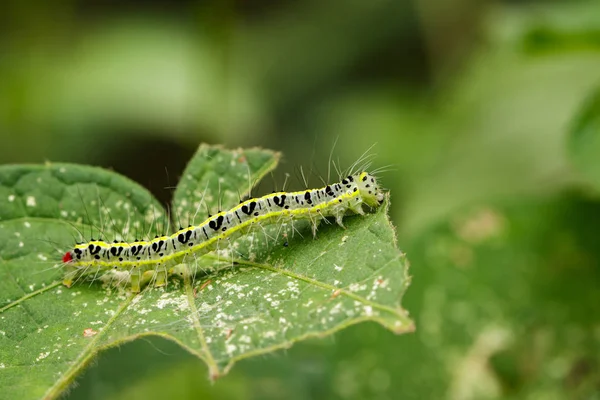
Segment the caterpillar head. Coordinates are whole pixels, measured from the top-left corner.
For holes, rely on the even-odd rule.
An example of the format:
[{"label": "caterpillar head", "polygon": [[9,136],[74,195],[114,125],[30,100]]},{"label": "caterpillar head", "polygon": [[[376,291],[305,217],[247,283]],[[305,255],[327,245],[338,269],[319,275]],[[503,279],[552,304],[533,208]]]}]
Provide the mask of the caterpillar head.
[{"label": "caterpillar head", "polygon": [[375,177],[366,172],[363,172],[358,175],[357,180],[358,189],[364,202],[371,207],[377,207],[383,202],[384,198],[384,194],[382,190],[378,185]]}]

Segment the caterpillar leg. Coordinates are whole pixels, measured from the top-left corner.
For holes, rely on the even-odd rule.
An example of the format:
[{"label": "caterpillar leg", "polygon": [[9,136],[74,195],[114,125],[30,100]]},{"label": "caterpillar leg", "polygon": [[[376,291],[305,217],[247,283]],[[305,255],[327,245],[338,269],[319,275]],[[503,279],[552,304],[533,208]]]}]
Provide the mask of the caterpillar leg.
[{"label": "caterpillar leg", "polygon": [[321,218],[319,217],[310,220],[312,230],[313,238],[316,238],[318,227],[321,221]]},{"label": "caterpillar leg", "polygon": [[131,289],[133,293],[138,293],[140,292],[141,282],[141,278],[139,269],[135,268],[137,269],[131,271]]},{"label": "caterpillar leg", "polygon": [[359,204],[351,205],[350,205],[349,209],[354,213],[360,215],[365,215],[365,211],[363,210],[362,203],[357,203]]},{"label": "caterpillar leg", "polygon": [[62,284],[68,288],[72,287],[73,281],[72,277],[65,277],[63,280]]},{"label": "caterpillar leg", "polygon": [[166,268],[162,267],[159,267],[154,273],[154,279],[155,279],[154,283],[154,287],[161,287],[166,285],[167,284],[167,280],[168,274]]},{"label": "caterpillar leg", "polygon": [[153,281],[155,274],[154,270],[148,270],[144,272],[143,272],[141,276],[140,284],[141,288],[143,288]]},{"label": "caterpillar leg", "polygon": [[68,288],[70,288],[74,282],[75,277],[76,277],[78,272],[78,268],[70,266],[66,266],[68,267],[65,267],[65,273],[62,284]]},{"label": "caterpillar leg", "polygon": [[336,223],[341,227],[345,229],[345,227],[343,223],[343,218],[345,214],[342,212],[338,212],[335,217]]}]

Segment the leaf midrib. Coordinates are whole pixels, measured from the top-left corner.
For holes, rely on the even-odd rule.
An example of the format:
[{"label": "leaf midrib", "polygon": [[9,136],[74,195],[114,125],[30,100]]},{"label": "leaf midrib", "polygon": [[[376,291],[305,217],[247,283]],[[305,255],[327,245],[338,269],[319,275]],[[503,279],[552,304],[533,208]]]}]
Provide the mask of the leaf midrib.
[{"label": "leaf midrib", "polygon": [[193,321],[193,325],[198,337],[202,350],[205,355],[204,360],[208,366],[211,379],[216,378],[219,374],[219,368],[206,341],[202,327],[200,323],[198,311],[195,305],[193,288],[189,273],[186,273],[184,280],[184,284],[188,303]]}]

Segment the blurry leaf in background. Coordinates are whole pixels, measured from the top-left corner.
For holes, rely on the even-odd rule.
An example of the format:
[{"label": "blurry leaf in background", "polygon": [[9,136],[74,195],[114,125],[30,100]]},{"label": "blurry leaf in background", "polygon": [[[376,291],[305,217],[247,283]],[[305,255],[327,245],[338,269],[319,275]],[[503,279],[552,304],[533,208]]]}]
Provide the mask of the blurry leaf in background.
[{"label": "blurry leaf in background", "polygon": [[[3,158],[9,160],[23,153],[30,159],[45,157],[65,160],[65,152],[77,152],[86,147],[105,146],[106,142],[123,139],[119,134],[124,131],[152,133],[159,132],[170,139],[197,145],[201,136],[216,141],[228,136],[232,142],[240,142],[238,135],[256,134],[263,123],[264,106],[247,73],[231,73],[222,63],[231,61],[222,59],[219,48],[200,29],[194,30],[191,23],[179,24],[174,20],[138,16],[92,25],[75,39],[62,38],[61,44],[48,48],[45,42],[22,49],[12,49],[0,66],[0,73],[13,79],[4,83],[15,91],[10,102],[0,102],[0,130],[6,132],[7,141]],[[19,131],[36,139],[25,143],[21,136],[7,133]],[[15,108],[15,97],[20,99],[20,111]]]},{"label": "blurry leaf in background", "polygon": [[[600,301],[599,294],[594,288],[600,276],[593,262],[599,256],[599,240],[588,236],[586,230],[600,221],[600,205],[575,195],[565,195],[546,200],[521,201],[482,207],[470,207],[428,232],[410,246],[410,253],[420,258],[412,261],[423,266],[413,286],[419,288],[406,297],[410,308],[420,310],[417,324],[423,344],[446,365],[449,379],[448,392],[450,398],[473,398],[510,396],[515,394],[541,396],[563,393],[559,398],[575,398],[574,392],[593,393],[594,385],[600,383],[598,374],[588,373],[578,378],[577,385],[561,385],[581,361],[598,364],[600,352],[596,323],[600,315],[595,307]],[[496,357],[504,358],[504,371],[494,364]]]},{"label": "blurry leaf in background", "polygon": [[[359,0],[327,1],[310,0],[297,3],[293,2],[269,14],[267,19],[249,24],[240,39],[245,48],[240,49],[248,65],[255,68],[261,83],[260,88],[266,92],[272,109],[286,113],[293,113],[297,104],[308,98],[318,100],[322,97],[352,86],[356,81],[380,78],[379,76],[365,77],[358,75],[357,66],[366,61],[373,61],[378,54],[390,47],[398,54],[394,64],[376,66],[384,77],[388,69],[390,74],[399,75],[398,67],[409,69],[415,62],[401,64],[402,42],[416,39],[411,36],[415,29],[414,12],[410,1],[363,1]],[[310,109],[311,103],[303,105]]]},{"label": "blurry leaf in background", "polygon": [[572,131],[569,137],[569,148],[572,161],[587,181],[596,187],[596,189],[600,188],[600,90],[596,89],[583,106],[581,111],[576,120]]},{"label": "blurry leaf in background", "polygon": [[535,15],[535,20],[523,37],[523,49],[531,54],[556,53],[578,51],[591,51],[596,52],[600,51],[600,27],[599,22],[600,4],[592,0],[558,3],[546,8],[543,3],[529,6],[529,12]]},{"label": "blurry leaf in background", "polygon": [[[392,87],[374,86],[359,88],[324,102],[317,128],[322,134],[339,135],[339,154],[353,154],[357,149],[366,149],[377,139],[378,164],[392,164],[396,172],[387,174],[383,180],[396,196],[400,195],[405,202],[394,202],[401,237],[417,234],[429,224],[472,201],[524,195],[555,193],[574,181],[564,147],[570,122],[580,103],[600,79],[600,51],[560,52],[535,55],[523,51],[521,44],[524,36],[538,20],[538,14],[507,8],[490,13],[489,44],[477,51],[459,71],[460,75],[451,83],[446,83],[430,98]],[[581,6],[554,17],[574,18],[584,11]],[[600,23],[599,5],[590,3],[586,9]],[[545,20],[550,26],[554,20]]]},{"label": "blurry leaf in background", "polygon": [[[201,28],[195,28],[193,23],[182,24],[168,19],[129,19],[106,24],[93,31],[78,44],[71,60],[64,60],[68,66],[61,74],[61,103],[57,105],[61,117],[76,122],[81,113],[80,123],[93,127],[108,117],[117,122],[154,126],[163,126],[166,130],[176,134],[185,130],[206,132],[216,139],[219,135],[252,132],[249,127],[259,123],[263,109],[257,92],[251,88],[252,78],[243,73],[233,73],[225,64],[234,61],[221,57],[221,50]],[[195,142],[195,138],[182,136],[179,140]]]}]

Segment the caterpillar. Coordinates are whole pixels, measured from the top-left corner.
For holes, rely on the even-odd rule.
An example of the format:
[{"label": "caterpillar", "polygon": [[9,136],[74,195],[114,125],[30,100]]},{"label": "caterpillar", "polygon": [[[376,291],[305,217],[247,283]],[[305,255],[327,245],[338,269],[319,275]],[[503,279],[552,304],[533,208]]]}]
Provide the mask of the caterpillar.
[{"label": "caterpillar", "polygon": [[69,288],[75,281],[82,279],[96,279],[106,271],[124,272],[128,279],[132,292],[139,293],[142,287],[152,280],[157,288],[166,285],[167,278],[174,273],[174,267],[185,262],[188,257],[198,257],[219,248],[219,244],[224,240],[229,240],[251,233],[264,225],[290,222],[296,220],[308,220],[311,224],[314,237],[318,226],[324,218],[333,217],[339,226],[343,227],[343,219],[346,214],[364,214],[363,206],[378,208],[384,202],[384,192],[378,185],[375,177],[367,171],[347,176],[337,183],[320,188],[294,192],[279,192],[243,201],[231,209],[211,216],[200,224],[182,228],[170,235],[158,236],[150,240],[139,240],[132,242],[93,240],[89,242],[77,244],[63,255],[62,259],[65,269],[63,284]]}]

